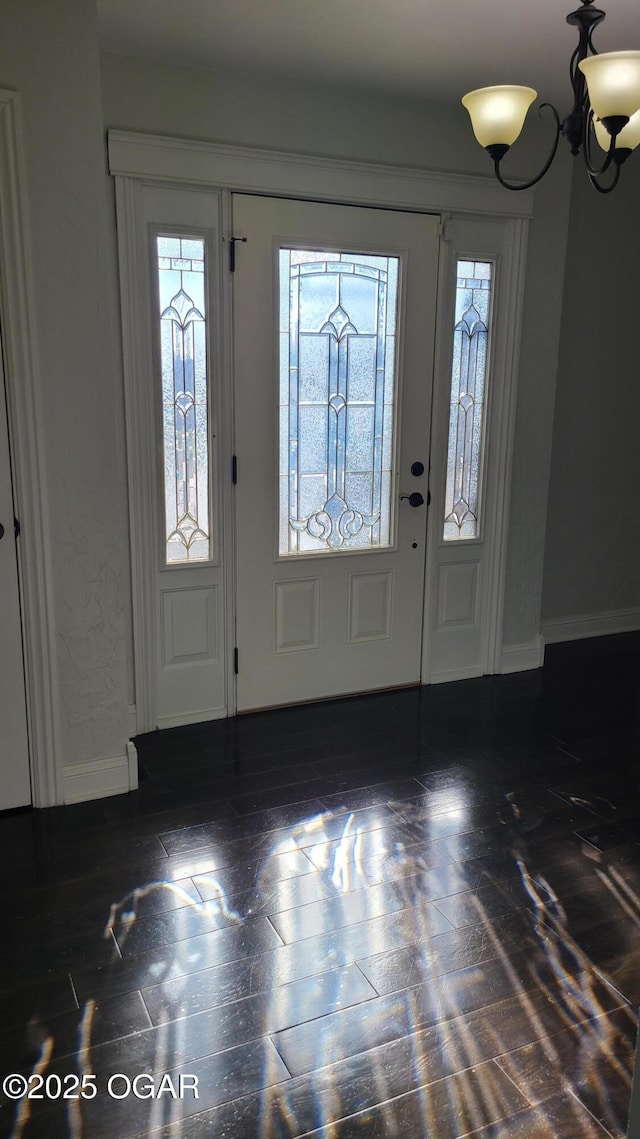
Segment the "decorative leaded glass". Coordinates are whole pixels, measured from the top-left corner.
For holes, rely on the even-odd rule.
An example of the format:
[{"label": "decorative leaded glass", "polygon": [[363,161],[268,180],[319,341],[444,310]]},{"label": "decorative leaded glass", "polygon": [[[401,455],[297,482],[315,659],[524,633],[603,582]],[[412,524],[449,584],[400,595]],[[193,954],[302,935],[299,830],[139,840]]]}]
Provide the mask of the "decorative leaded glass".
[{"label": "decorative leaded glass", "polygon": [[210,558],[206,321],[205,244],[203,239],[159,235],[156,240],[159,296],[165,484],[166,562],[172,564],[205,560]]},{"label": "decorative leaded glass", "polygon": [[490,311],[492,271],[492,263],[458,260],[457,265],[456,298],[445,507],[443,539],[448,540],[477,538],[480,468]]},{"label": "decorative leaded glass", "polygon": [[280,526],[279,551],[281,555],[381,547],[390,545],[395,383],[395,338],[399,258],[335,252],[283,249],[280,253]]}]

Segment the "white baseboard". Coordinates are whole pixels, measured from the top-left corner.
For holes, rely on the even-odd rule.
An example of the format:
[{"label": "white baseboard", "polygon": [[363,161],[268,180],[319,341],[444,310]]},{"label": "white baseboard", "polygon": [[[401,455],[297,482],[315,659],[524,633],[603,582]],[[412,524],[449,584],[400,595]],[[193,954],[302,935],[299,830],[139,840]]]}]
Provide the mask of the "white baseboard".
[{"label": "white baseboard", "polygon": [[135,786],[137,786],[137,755],[133,744],[128,744],[126,753],[119,755],[64,766],[62,770],[63,780],[63,802],[67,805],[114,795],[126,793],[133,788],[131,784],[132,772],[134,770]]},{"label": "white baseboard", "polygon": [[482,670],[475,667],[469,667],[465,668],[453,669],[431,673],[428,679],[425,683],[434,684],[446,683],[459,680],[472,679],[482,676]]},{"label": "white baseboard", "polygon": [[158,718],[157,727],[161,729],[190,725],[210,721],[221,719],[227,717],[227,708],[218,709],[202,711]]},{"label": "white baseboard", "polygon": [[126,750],[128,762],[129,780],[128,790],[137,790],[139,785],[138,772],[138,759],[137,750],[132,740],[129,740],[126,746]]},{"label": "white baseboard", "polygon": [[585,638],[604,636],[640,630],[640,608],[633,608],[572,617],[562,618],[542,622],[541,628],[546,643],[550,644]]},{"label": "white baseboard", "polygon": [[540,668],[544,662],[544,653],[545,639],[539,633],[531,642],[520,644],[504,646],[502,650],[500,669],[501,674],[508,674]]}]

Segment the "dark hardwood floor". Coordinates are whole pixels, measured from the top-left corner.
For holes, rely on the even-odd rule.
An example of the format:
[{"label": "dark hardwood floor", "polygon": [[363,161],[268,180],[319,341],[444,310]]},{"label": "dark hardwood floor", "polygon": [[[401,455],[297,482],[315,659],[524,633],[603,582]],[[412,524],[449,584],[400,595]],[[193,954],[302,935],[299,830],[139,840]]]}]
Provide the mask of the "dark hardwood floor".
[{"label": "dark hardwood floor", "polygon": [[[640,791],[639,742],[640,635],[548,647],[545,670],[280,710],[138,738],[141,790],[126,797],[0,818],[1,981],[0,1074],[42,1075],[44,1098],[14,1101],[0,1094],[1,1134],[26,1138],[280,1139],[284,1137],[442,1139],[471,1135],[481,1139],[590,1139],[625,1136],[640,988]],[[177,1099],[179,1074],[191,1077]],[[127,1081],[146,1073],[133,1094]]]}]

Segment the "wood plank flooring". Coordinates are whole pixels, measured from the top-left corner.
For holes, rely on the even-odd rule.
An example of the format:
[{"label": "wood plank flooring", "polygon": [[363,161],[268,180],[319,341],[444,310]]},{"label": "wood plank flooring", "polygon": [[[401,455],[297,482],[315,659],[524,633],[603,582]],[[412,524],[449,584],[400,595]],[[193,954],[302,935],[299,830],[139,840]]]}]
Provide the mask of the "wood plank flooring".
[{"label": "wood plank flooring", "polygon": [[[640,768],[638,764],[640,635],[548,647],[545,670],[323,703],[138,737],[142,785],[134,794],[82,805],[0,817],[0,1009],[0,1075],[43,1075],[43,1099],[15,1100],[0,1092],[0,1134],[19,1139],[134,1139],[292,1139],[296,1137],[402,1139],[596,1139],[625,1137],[640,990]],[[162,1095],[148,1095],[164,1072],[172,1076]],[[57,1093],[83,1085],[87,1094],[69,1100]],[[191,1076],[178,1099],[178,1075]]]}]

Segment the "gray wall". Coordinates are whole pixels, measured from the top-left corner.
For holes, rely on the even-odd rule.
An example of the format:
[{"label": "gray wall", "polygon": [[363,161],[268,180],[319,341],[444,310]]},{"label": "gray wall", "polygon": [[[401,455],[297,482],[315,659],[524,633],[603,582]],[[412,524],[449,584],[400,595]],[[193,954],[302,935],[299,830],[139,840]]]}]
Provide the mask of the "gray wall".
[{"label": "gray wall", "polygon": [[20,92],[24,122],[38,345],[41,368],[41,405],[46,441],[46,477],[51,523],[50,566],[56,637],[59,735],[57,761],[61,763],[123,755],[127,738],[125,607],[123,584],[128,574],[126,478],[122,442],[123,423],[121,381],[116,354],[115,288],[109,259],[98,57],[94,0],[0,0],[0,85]]},{"label": "gray wall", "polygon": [[[459,106],[445,106],[261,80],[245,76],[209,73],[106,54],[101,60],[105,126],[385,163],[469,173],[491,173],[488,159],[473,138],[466,112]],[[571,169],[570,155],[561,152],[551,173],[536,191],[535,215],[530,232],[515,452],[505,617],[506,644],[529,644],[539,631],[546,505]],[[528,140],[512,160],[512,172],[525,176],[540,166],[549,141],[548,126],[533,120],[527,126]]]},{"label": "gray wall", "polygon": [[640,228],[637,209],[640,198],[640,156],[634,154],[622,170],[621,182],[610,197],[592,190],[582,168],[576,167],[573,183],[562,319],[544,573],[543,619],[549,621],[640,607],[640,473],[638,431],[640,420],[640,367],[638,363]]}]

